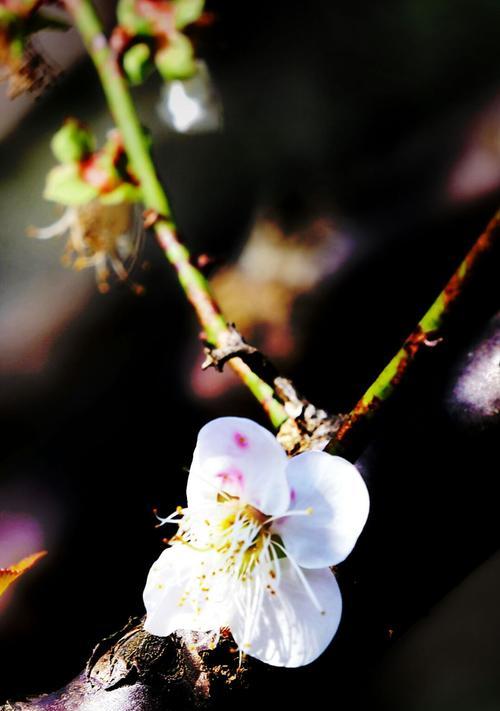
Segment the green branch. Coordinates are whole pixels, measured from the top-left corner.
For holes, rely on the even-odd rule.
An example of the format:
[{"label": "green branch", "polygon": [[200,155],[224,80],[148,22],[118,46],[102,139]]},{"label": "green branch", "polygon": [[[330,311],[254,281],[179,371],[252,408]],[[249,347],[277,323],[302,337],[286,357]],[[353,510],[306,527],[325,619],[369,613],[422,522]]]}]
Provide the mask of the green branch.
[{"label": "green branch", "polygon": [[341,454],[351,450],[353,442],[358,439],[367,424],[392,395],[405,377],[416,358],[422,351],[437,344],[442,337],[443,327],[452,309],[463,295],[465,289],[481,263],[487,258],[494,241],[500,239],[500,212],[498,212],[475,243],[447,284],[400,349],[378,376],[346,418],[343,424],[325,450],[332,454]]},{"label": "green branch", "polygon": [[[98,72],[111,113],[117,126],[120,130],[131,166],[141,185],[144,206],[159,217],[153,222],[157,238],[168,259],[176,269],[179,281],[195,310],[208,342],[214,346],[222,346],[230,334],[227,323],[212,296],[206,278],[192,263],[188,249],[178,238],[168,199],[159,179],[151,155],[148,140],[141,125],[126,81],[115,55],[106,38],[101,21],[97,15],[91,0],[65,0],[66,7],[72,16]],[[264,408],[274,426],[279,427],[287,418],[284,407],[275,396],[273,388],[252,371],[239,357],[228,360],[230,365]]]}]

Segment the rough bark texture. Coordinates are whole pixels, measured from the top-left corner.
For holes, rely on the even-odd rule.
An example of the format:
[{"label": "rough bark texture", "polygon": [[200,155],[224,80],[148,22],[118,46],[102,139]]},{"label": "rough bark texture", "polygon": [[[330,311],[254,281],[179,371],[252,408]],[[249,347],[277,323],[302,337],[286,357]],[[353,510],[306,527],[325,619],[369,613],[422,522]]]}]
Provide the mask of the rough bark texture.
[{"label": "rough bark texture", "polygon": [[97,645],[88,662],[85,670],[65,687],[57,692],[18,702],[7,702],[0,711],[128,711],[180,711],[186,709],[198,709],[221,708],[227,699],[246,689],[249,673],[248,661],[239,668],[239,657],[232,638],[223,634],[219,638],[213,633],[179,631],[167,638],[154,637],[143,630],[142,620],[129,620],[126,627]]}]

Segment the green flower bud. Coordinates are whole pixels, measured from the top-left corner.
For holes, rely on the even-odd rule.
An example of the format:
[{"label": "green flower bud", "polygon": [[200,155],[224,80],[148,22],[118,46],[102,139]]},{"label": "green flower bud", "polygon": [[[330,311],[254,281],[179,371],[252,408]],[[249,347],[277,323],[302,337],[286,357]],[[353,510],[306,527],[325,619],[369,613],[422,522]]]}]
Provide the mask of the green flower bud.
[{"label": "green flower bud", "polygon": [[79,161],[94,150],[94,139],[91,133],[80,123],[75,118],[69,118],[53,137],[51,143],[51,147],[54,154],[58,161],[62,163],[70,163]]},{"label": "green flower bud", "polygon": [[130,35],[135,35],[154,36],[154,27],[152,21],[142,16],[137,12],[136,4],[136,0],[119,0],[117,7],[117,17],[119,25],[125,29]]},{"label": "green flower bud", "polygon": [[181,33],[177,33],[171,36],[167,47],[159,51],[155,56],[155,62],[158,69],[164,80],[186,79],[192,76],[196,71],[196,64],[192,45],[188,38]]},{"label": "green flower bud", "polygon": [[125,52],[123,59],[123,67],[127,77],[132,85],[138,85],[142,83],[151,72],[153,68],[153,64],[151,56],[151,51],[148,45],[144,43],[139,43],[134,45]]},{"label": "green flower bud", "polygon": [[202,13],[204,8],[204,0],[175,0],[174,5],[174,12],[176,28],[180,30],[186,26],[196,21]]}]

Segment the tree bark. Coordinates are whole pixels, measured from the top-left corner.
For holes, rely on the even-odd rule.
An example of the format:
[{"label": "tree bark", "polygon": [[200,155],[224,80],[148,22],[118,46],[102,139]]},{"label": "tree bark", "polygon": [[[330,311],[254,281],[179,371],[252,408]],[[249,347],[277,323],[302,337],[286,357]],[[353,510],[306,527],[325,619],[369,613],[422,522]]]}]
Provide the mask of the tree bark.
[{"label": "tree bark", "polygon": [[[99,643],[94,650],[84,670],[64,688],[54,693],[46,694],[20,702],[8,702],[0,707],[0,711],[163,711],[207,709],[214,707],[222,708],[226,700],[247,689],[250,667],[247,659],[239,666],[239,656],[231,635],[185,631],[179,631],[166,638],[152,636],[143,629],[143,620],[131,619],[124,629]],[[265,665],[251,664],[261,669]]]}]

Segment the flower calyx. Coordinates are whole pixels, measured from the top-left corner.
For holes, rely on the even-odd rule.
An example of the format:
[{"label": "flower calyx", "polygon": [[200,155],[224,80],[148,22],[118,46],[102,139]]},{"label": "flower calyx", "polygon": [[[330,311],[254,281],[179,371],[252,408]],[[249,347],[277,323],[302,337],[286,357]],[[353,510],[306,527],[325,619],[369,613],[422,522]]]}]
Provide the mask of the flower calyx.
[{"label": "flower calyx", "polygon": [[93,200],[99,200],[102,204],[115,205],[124,202],[135,203],[141,200],[140,186],[129,164],[120,132],[116,129],[109,131],[104,146],[96,151],[94,137],[88,128],[74,118],[68,118],[52,139],[51,146],[53,153],[60,163],[48,173],[44,194],[45,199],[67,206],[83,205]]},{"label": "flower calyx", "polygon": [[164,80],[186,79],[194,75],[197,69],[193,45],[184,31],[187,26],[198,21],[203,13],[204,0],[120,0],[117,9],[118,25],[113,32],[111,39],[111,46],[120,58],[124,72],[132,84],[140,84],[151,72],[155,66]]}]

